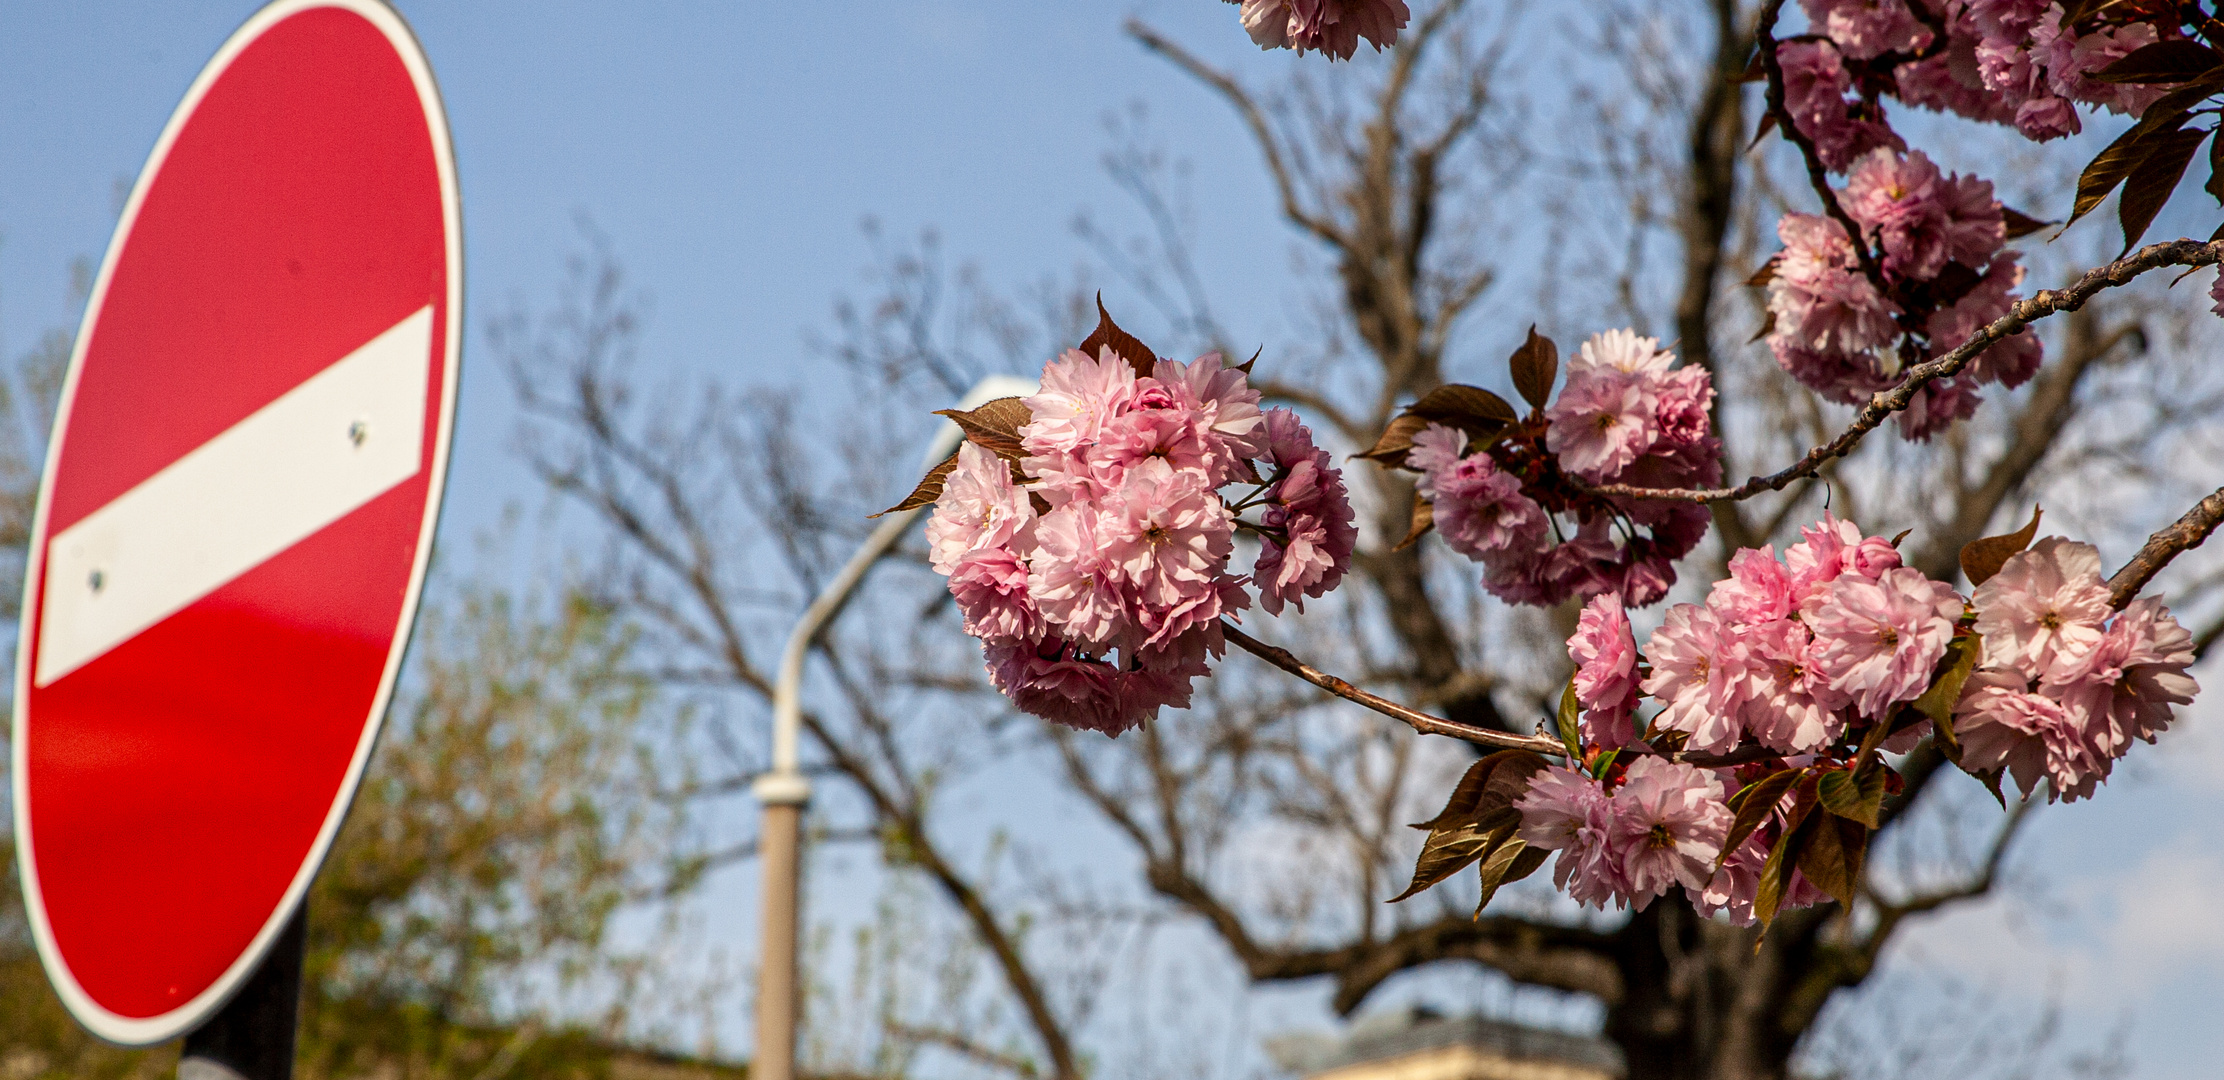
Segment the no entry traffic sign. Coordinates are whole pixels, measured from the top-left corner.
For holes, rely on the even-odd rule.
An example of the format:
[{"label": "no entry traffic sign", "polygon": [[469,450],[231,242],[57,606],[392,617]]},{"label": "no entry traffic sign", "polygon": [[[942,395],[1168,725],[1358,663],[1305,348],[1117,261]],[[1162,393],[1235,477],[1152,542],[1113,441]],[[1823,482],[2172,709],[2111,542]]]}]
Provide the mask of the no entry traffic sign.
[{"label": "no entry traffic sign", "polygon": [[12,770],[19,855],[32,929],[46,970],[70,1011],[99,1036],[136,1045],[171,1038],[200,1024],[248,977],[303,896],[361,778],[396,676],[426,566],[444,476],[456,389],[461,293],[460,224],[449,135],[427,62],[401,19],[377,0],[279,0],[242,25],[193,83],[142,170],[101,267],[67,373],[31,539],[16,679]]}]

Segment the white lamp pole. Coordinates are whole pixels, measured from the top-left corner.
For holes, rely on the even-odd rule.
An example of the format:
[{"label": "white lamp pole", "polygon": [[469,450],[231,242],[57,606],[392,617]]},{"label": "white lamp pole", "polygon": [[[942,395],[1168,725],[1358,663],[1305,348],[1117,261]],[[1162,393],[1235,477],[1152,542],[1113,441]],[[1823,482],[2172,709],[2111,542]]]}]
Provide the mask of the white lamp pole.
[{"label": "white lamp pole", "polygon": [[[810,797],[810,783],[799,767],[800,685],[806,656],[813,643],[838,614],[869,569],[897,543],[920,510],[890,513],[806,611],[787,640],[778,671],[773,708],[772,769],[756,778],[751,789],[763,808],[760,842],[763,923],[755,1053],[751,1068],[752,1080],[794,1080],[798,1010],[798,918],[801,814]],[[958,405],[967,410],[997,398],[1032,395],[1038,387],[1034,381],[1009,376],[990,376],[974,386]],[[945,421],[925,457],[923,467],[930,468],[954,451],[963,435],[955,423]]]}]

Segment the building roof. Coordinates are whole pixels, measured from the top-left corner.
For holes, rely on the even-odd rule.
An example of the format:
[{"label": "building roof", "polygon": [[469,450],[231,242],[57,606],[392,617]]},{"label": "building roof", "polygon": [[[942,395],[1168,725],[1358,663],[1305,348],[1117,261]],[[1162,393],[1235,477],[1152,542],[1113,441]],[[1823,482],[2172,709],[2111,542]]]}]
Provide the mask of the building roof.
[{"label": "building roof", "polygon": [[1562,1067],[1551,1071],[1618,1077],[1626,1072],[1620,1049],[1600,1037],[1541,1028],[1478,1016],[1448,1017],[1424,1007],[1410,1007],[1364,1018],[1342,1040],[1323,1035],[1285,1036],[1269,1041],[1268,1052],[1286,1068],[1308,1078],[1325,1074],[1357,1075],[1365,1065],[1389,1062],[1445,1050],[1468,1050],[1489,1058]]}]

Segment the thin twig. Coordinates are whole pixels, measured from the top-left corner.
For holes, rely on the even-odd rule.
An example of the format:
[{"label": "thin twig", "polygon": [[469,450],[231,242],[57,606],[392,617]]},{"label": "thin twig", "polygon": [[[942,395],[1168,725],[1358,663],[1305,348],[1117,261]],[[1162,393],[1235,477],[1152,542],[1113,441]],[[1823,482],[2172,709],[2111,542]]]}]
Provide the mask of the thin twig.
[{"label": "thin twig", "polygon": [[1523,736],[1456,722],[1419,711],[1360,689],[1346,681],[1308,665],[1286,650],[1254,639],[1224,620],[1221,629],[1230,642],[1275,666],[1335,695],[1405,723],[1419,733],[1443,735],[1482,745],[1508,749],[1521,749],[1565,757],[1567,751],[1557,739],[1541,736]]},{"label": "thin twig", "polygon": [[2203,499],[2173,524],[2151,535],[2141,550],[2110,579],[2111,604],[2119,610],[2129,604],[2149,580],[2181,552],[2200,546],[2224,518],[2224,487]]},{"label": "thin twig", "polygon": [[1989,346],[2026,329],[2030,323],[2060,312],[2079,310],[2091,297],[2106,289],[2120,286],[2149,271],[2167,266],[2201,267],[2224,261],[2224,240],[2205,242],[2183,239],[2149,246],[2129,256],[2091,270],[2066,289],[2042,291],[2011,306],[2009,313],[1990,323],[1952,351],[1908,369],[1904,380],[1891,390],[1874,394],[1845,431],[1829,442],[1812,448],[1794,464],[1768,476],[1756,476],[1736,487],[1708,488],[1656,488],[1625,484],[1587,485],[1571,481],[1596,495],[1700,503],[1743,500],[1767,491],[1778,491],[1797,480],[1814,476],[1826,463],[1850,453],[1864,437],[1892,415],[1905,409],[1922,386],[1957,374]]}]

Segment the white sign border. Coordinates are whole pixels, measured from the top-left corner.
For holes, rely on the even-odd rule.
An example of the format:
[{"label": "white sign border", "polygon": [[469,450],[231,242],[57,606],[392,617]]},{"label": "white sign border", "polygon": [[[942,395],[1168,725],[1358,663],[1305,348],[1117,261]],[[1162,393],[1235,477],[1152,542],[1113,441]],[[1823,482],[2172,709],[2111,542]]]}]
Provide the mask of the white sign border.
[{"label": "white sign border", "polygon": [[[251,15],[224,43],[195,79],[159,136],[130,193],[99,270],[72,349],[51,432],[28,551],[14,686],[11,763],[16,853],[28,919],[39,956],[55,990],[73,1017],[99,1038],[127,1047],[164,1042],[195,1029],[222,1008],[250,977],[301,904],[333,842],[362,779],[384,721],[417,612],[442,502],[458,393],[463,306],[463,261],[460,204],[451,134],[436,82],[420,44],[400,14],[381,0],[276,0]],[[262,928],[215,982],[187,1002],[155,1017],[136,1018],[118,1015],[91,999],[69,970],[55,942],[37,881],[28,782],[26,725],[32,660],[22,638],[36,622],[34,603],[42,576],[51,490],[90,335],[102,309],[123,242],[130,235],[142,203],[188,118],[238,55],[279,22],[303,12],[329,8],[354,13],[378,28],[408,70],[429,130],[441,193],[448,265],[442,395],[428,480],[427,505],[399,620],[376,695],[343,782],[308,855]]]}]

